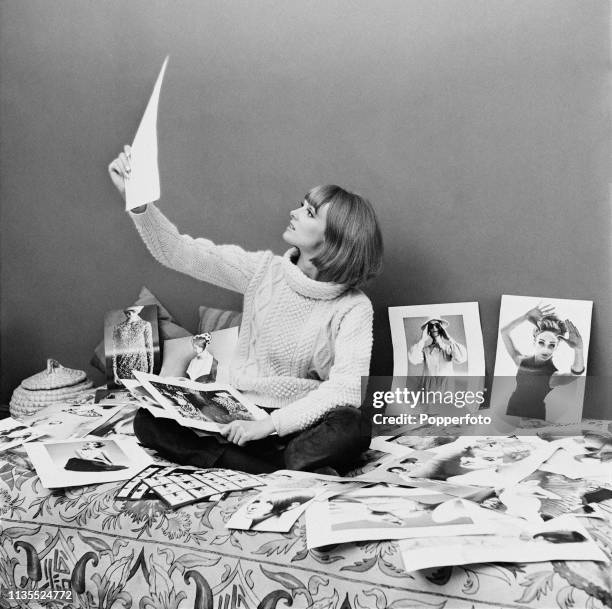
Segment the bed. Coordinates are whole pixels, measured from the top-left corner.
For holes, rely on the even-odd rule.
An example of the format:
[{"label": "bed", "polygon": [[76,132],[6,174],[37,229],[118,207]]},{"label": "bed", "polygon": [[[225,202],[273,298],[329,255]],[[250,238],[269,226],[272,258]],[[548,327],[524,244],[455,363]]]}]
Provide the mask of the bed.
[{"label": "bed", "polygon": [[[450,609],[519,608],[585,608],[612,607],[612,583],[608,565],[590,562],[552,562],[529,564],[478,564],[406,573],[394,541],[341,544],[316,550],[306,549],[303,516],[287,534],[229,530],[224,525],[243,500],[255,490],[231,495],[219,503],[199,503],[173,511],[158,500],[121,501],[114,499],[121,483],[52,490],[43,489],[23,449],[0,453],[0,607],[69,607],[111,609],[135,607],[142,609],[245,609],[360,609],[441,608]],[[612,558],[612,505],[606,507],[604,519],[587,519],[588,527],[604,552]]]}]

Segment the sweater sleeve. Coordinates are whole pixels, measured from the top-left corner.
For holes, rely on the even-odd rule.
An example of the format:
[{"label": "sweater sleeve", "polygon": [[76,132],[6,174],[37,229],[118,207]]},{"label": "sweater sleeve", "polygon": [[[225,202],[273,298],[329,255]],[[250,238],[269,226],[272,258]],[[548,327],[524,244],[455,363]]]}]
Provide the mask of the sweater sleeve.
[{"label": "sweater sleeve", "polygon": [[321,383],[317,388],[298,400],[280,409],[274,411],[271,415],[277,433],[282,436],[298,432],[311,426],[321,419],[327,412],[338,406],[347,405],[361,407],[361,377],[369,375],[369,370],[373,338],[372,334],[373,316],[372,306],[369,300],[365,299],[360,301],[345,314],[340,324],[334,346],[334,362],[329,373],[329,378]]},{"label": "sweater sleeve", "polygon": [[201,280],[243,294],[254,274],[269,252],[248,252],[235,245],[215,245],[212,241],[202,238],[193,238],[186,234],[181,234],[173,223],[169,221],[155,205],[149,204],[144,212],[140,213],[129,212],[137,230],[151,254],[163,265]]}]

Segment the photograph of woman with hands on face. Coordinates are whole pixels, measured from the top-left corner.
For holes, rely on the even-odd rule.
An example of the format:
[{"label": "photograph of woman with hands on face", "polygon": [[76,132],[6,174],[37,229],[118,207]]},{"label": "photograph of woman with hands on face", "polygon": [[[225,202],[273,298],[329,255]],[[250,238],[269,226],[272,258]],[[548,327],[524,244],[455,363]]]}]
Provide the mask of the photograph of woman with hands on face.
[{"label": "photograph of woman with hands on face", "polygon": [[[269,251],[248,252],[235,245],[215,245],[211,240],[181,234],[153,203],[131,210],[129,214],[145,244],[154,257],[164,265],[199,279],[245,295],[243,316],[236,353],[230,367],[230,383],[256,404],[272,412],[266,419],[254,421],[233,421],[223,426],[221,433],[229,443],[221,443],[215,436],[199,437],[192,430],[165,419],[155,419],[144,409],[137,413],[133,427],[139,440],[175,462],[204,467],[223,467],[256,473],[285,469],[312,470],[326,468],[347,471],[369,445],[369,422],[361,418],[361,376],[368,376],[371,353],[373,312],[370,300],[360,288],[381,270],[383,249],[381,231],[370,201],[336,185],[322,185],[309,190],[288,215],[288,224],[281,237],[292,248],[281,257]],[[130,175],[130,147],[126,147],[107,167],[114,186],[125,197],[125,181]]]},{"label": "photograph of woman with hands on face", "polygon": [[[449,328],[449,321],[441,317],[430,317],[420,327],[421,334],[419,340],[408,349],[408,361],[415,366],[422,365],[422,371],[420,385],[424,390],[444,390],[452,386],[447,377],[457,374],[458,366],[467,362],[468,355],[466,346],[451,335]],[[457,319],[455,323],[461,323],[461,319]]]}]

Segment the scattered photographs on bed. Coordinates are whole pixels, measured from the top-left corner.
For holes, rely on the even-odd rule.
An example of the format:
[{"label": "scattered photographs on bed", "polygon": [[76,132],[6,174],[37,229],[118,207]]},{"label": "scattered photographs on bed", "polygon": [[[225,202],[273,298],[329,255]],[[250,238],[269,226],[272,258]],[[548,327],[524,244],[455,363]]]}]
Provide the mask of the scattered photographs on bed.
[{"label": "scattered photographs on bed", "polygon": [[584,432],[582,437],[561,439],[552,443],[560,448],[539,468],[545,471],[563,475],[574,480],[584,478],[610,483],[612,479],[612,435],[595,432]]},{"label": "scattered photographs on bed", "polygon": [[[612,491],[604,489],[597,480],[582,479],[572,479],[562,474],[549,472],[539,469],[515,485],[499,490],[497,495],[487,499],[479,505],[517,518],[532,522],[539,522],[560,516],[566,513],[579,512],[589,503],[598,503],[612,497]],[[607,482],[600,482],[605,486],[611,486],[609,475]]]},{"label": "scattered photographs on bed", "polygon": [[35,428],[24,424],[20,421],[10,417],[5,419],[0,420],[0,452],[17,447],[28,441],[36,439],[45,433],[43,428]]},{"label": "scattered photographs on bed", "polygon": [[[414,446],[430,446],[424,450],[411,449],[407,446],[402,446],[403,453],[398,451],[395,456],[382,461],[377,469],[360,477],[374,481],[398,484],[393,477],[398,476],[410,484],[410,479],[425,479],[448,482],[460,485],[471,485],[477,487],[505,487],[516,483],[532,473],[557,450],[558,444],[548,442],[536,436],[467,436],[454,439],[450,442],[428,442],[435,437],[415,438]],[[384,444],[397,445],[389,439],[376,438],[376,446],[384,450]]]},{"label": "scattered photographs on bed", "polygon": [[143,386],[163,408],[163,413],[156,409],[150,409],[153,415],[173,418],[182,425],[207,431],[218,431],[221,425],[234,420],[256,420],[266,418],[267,413],[250,402],[229,385],[215,383],[205,384],[192,381],[177,379],[169,379],[139,372],[134,373]]},{"label": "scattered photographs on bed", "polygon": [[607,558],[575,516],[562,516],[547,522],[533,525],[514,521],[504,525],[500,522],[499,527],[494,535],[469,535],[442,537],[427,537],[399,540],[399,546],[405,568],[407,572],[428,568],[477,563],[502,562],[516,562],[520,563],[559,560],[587,560],[607,562]]},{"label": "scattered photographs on bed", "polygon": [[479,517],[485,510],[470,502],[441,493],[422,489],[392,488],[361,489],[338,495],[326,501],[313,501],[306,511],[307,548],[315,548],[325,545],[364,540],[400,539],[410,537],[422,537],[489,533],[490,528]]},{"label": "scattered photographs on bed", "polygon": [[537,437],[529,436],[511,436],[507,437],[487,436],[467,436],[458,439],[451,443],[425,451],[416,451],[408,455],[404,465],[407,470],[404,475],[417,478],[426,478],[470,485],[504,487],[516,483],[536,470],[556,450],[556,446]]},{"label": "scattered photographs on bed", "polygon": [[152,477],[143,479],[143,482],[171,507],[176,508],[193,503],[209,499],[218,494],[249,489],[264,485],[264,480],[260,477],[236,471],[226,470],[195,471],[191,469],[173,468],[172,471],[164,472]]},{"label": "scattered photographs on bed", "polygon": [[394,365],[393,377],[408,377],[420,379],[420,387],[424,389],[443,390],[452,385],[452,380],[447,377],[483,377],[485,372],[484,352],[478,305],[476,302],[389,307],[389,317],[393,343]]},{"label": "scattered photographs on bed", "polygon": [[85,404],[78,406],[68,406],[64,404],[53,404],[42,409],[32,415],[23,418],[24,423],[34,428],[41,428],[43,433],[38,439],[47,442],[65,440],[69,438],[80,438],[89,434],[92,430],[101,426],[107,420],[114,416],[116,412],[122,408],[121,406],[108,409],[92,404]]},{"label": "scattered photographs on bed", "polygon": [[122,387],[122,379],[133,379],[134,370],[152,374],[158,373],[161,367],[161,358],[158,327],[158,312],[156,304],[143,306],[131,306],[121,310],[111,311],[106,314],[104,324],[104,342],[107,384],[108,388]]},{"label": "scattered photographs on bed", "polygon": [[[517,417],[542,420],[558,423],[568,423],[580,421],[582,414],[592,309],[592,301],[502,295],[501,302],[499,328],[491,402],[491,407],[497,417]],[[517,418],[512,418],[509,423],[516,426]]]},{"label": "scattered photographs on bed", "polygon": [[58,442],[36,442],[24,445],[44,488],[68,487],[110,482],[129,479],[152,463],[151,457],[139,446],[134,438],[116,438],[100,440],[73,440]]},{"label": "scattered photographs on bed", "polygon": [[275,532],[288,532],[299,517],[307,508],[314,498],[324,492],[320,484],[318,487],[285,489],[267,489],[250,499],[235,512],[226,524],[227,529],[234,529]]}]

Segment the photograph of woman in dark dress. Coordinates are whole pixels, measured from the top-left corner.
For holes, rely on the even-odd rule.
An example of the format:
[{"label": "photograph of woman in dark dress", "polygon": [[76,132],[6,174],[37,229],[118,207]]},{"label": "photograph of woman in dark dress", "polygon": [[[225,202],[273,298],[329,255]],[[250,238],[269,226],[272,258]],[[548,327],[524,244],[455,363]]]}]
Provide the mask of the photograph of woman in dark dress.
[{"label": "photograph of woman in dark dress", "polygon": [[71,457],[65,464],[64,469],[73,471],[90,472],[96,472],[117,471],[127,469],[128,466],[114,463],[108,454],[104,449],[106,444],[102,441],[88,441],[83,443],[81,447],[75,450],[75,457]]},{"label": "photograph of woman in dark dress", "polygon": [[[551,305],[540,304],[500,328],[500,334],[507,352],[518,368],[516,375],[516,387],[508,403],[506,414],[537,419],[546,419],[545,397],[557,386],[569,384],[584,373],[585,368],[582,338],[577,328],[569,319],[561,320],[555,313],[555,308]],[[513,329],[530,322],[533,326],[533,354],[524,354],[519,351],[512,337]],[[574,351],[573,363],[569,371],[560,372],[552,360],[557,349],[563,341]]]}]

